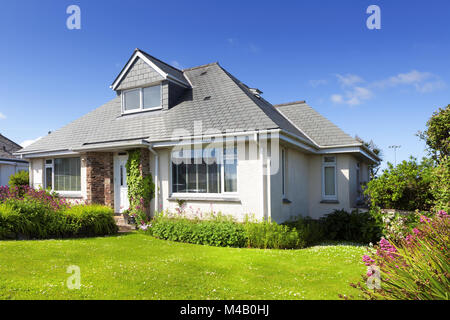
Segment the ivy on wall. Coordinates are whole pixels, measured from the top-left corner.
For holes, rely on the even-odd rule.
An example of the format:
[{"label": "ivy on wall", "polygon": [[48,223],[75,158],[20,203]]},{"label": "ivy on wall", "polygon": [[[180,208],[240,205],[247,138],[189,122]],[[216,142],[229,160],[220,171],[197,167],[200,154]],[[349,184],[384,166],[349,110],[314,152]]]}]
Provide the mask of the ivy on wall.
[{"label": "ivy on wall", "polygon": [[127,175],[128,195],[130,206],[130,211],[136,218],[140,222],[148,219],[147,211],[146,208],[148,208],[151,200],[154,198],[155,186],[153,182],[152,176],[149,172],[144,178],[141,172],[140,167],[141,163],[142,149],[134,149],[128,153],[128,160],[126,164]]}]

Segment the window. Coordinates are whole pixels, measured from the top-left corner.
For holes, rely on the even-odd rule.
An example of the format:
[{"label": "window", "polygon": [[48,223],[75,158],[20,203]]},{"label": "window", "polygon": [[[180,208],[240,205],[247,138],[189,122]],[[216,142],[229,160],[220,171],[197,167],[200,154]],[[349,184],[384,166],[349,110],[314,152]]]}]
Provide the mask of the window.
[{"label": "window", "polygon": [[81,191],[81,167],[80,158],[58,158],[54,159],[50,159],[46,160],[45,165],[45,187],[58,192],[63,191]]},{"label": "window", "polygon": [[[237,192],[237,155],[236,148],[226,149],[208,149],[191,150],[189,155],[185,155],[181,152],[172,152],[172,193],[206,193],[210,194],[225,193],[230,193]],[[223,150],[223,157],[219,153]],[[225,164],[221,163],[222,158]]]},{"label": "window", "polygon": [[282,196],[285,197],[286,193],[286,153],[285,149],[282,149],[281,152],[281,166],[282,184]]},{"label": "window", "polygon": [[124,91],[122,97],[123,112],[125,113],[142,111],[147,110],[159,109],[162,107],[161,92],[162,88],[161,85],[157,85],[144,88],[141,88]]},{"label": "window", "polygon": [[325,156],[323,159],[322,172],[323,179],[322,186],[322,193],[323,199],[328,200],[337,200],[336,185],[336,157]]}]

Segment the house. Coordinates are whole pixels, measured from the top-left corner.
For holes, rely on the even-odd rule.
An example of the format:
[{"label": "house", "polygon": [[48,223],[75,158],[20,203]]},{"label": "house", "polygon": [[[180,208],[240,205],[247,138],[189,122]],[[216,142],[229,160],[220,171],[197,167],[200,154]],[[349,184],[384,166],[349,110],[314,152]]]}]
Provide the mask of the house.
[{"label": "house", "polygon": [[181,200],[185,202],[186,210],[194,212],[217,211],[243,219],[247,213],[258,219],[269,218],[280,223],[298,215],[319,217],[336,209],[350,209],[356,206],[360,196],[360,185],[369,179],[369,166],[381,161],[374,153],[314,110],[303,101],[273,105],[264,99],[260,90],[246,86],[216,62],[187,69],[179,70],[137,48],[111,85],[117,96],[107,103],[25,148],[17,152],[30,161],[30,182],[32,186],[50,188],[68,199],[82,199],[89,203],[101,203],[112,207],[119,213],[128,208],[126,172],[127,152],[134,149],[140,149],[140,171],[142,175],[151,174],[156,185],[156,192],[149,209],[151,213],[163,210],[175,211]]},{"label": "house", "polygon": [[17,156],[12,154],[23,148],[13,141],[0,134],[0,186],[4,186],[8,185],[9,180],[10,176],[16,173],[21,170],[28,171],[28,161],[21,159]]}]

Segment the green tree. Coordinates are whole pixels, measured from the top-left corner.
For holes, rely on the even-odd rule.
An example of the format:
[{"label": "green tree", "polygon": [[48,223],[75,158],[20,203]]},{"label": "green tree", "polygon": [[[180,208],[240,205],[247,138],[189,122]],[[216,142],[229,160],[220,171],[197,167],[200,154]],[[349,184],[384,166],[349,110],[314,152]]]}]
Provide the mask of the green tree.
[{"label": "green tree", "polygon": [[432,159],[423,158],[422,162],[419,163],[416,158],[410,157],[409,161],[405,160],[395,167],[390,163],[380,176],[368,182],[367,186],[364,192],[369,198],[372,206],[383,208],[387,208],[413,211],[417,209],[422,210],[429,210],[433,203],[434,197],[431,191],[431,186],[433,178],[434,162]]},{"label": "green tree", "polygon": [[439,162],[444,157],[448,157],[450,154],[450,104],[445,108],[440,108],[433,113],[432,117],[428,120],[426,124],[427,128],[424,132],[418,132],[418,136],[426,142],[428,150],[433,158]]}]

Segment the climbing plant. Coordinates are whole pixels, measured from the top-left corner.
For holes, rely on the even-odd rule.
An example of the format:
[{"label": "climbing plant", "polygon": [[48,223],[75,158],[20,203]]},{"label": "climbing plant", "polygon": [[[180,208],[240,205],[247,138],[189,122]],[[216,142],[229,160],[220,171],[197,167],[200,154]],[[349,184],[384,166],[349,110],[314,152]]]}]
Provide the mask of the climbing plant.
[{"label": "climbing plant", "polygon": [[142,151],[140,149],[136,149],[129,152],[128,160],[126,164],[127,175],[128,195],[130,206],[130,212],[135,217],[137,224],[148,220],[148,216],[146,210],[154,196],[155,186],[152,177],[150,173],[144,177],[142,176],[140,168]]}]

